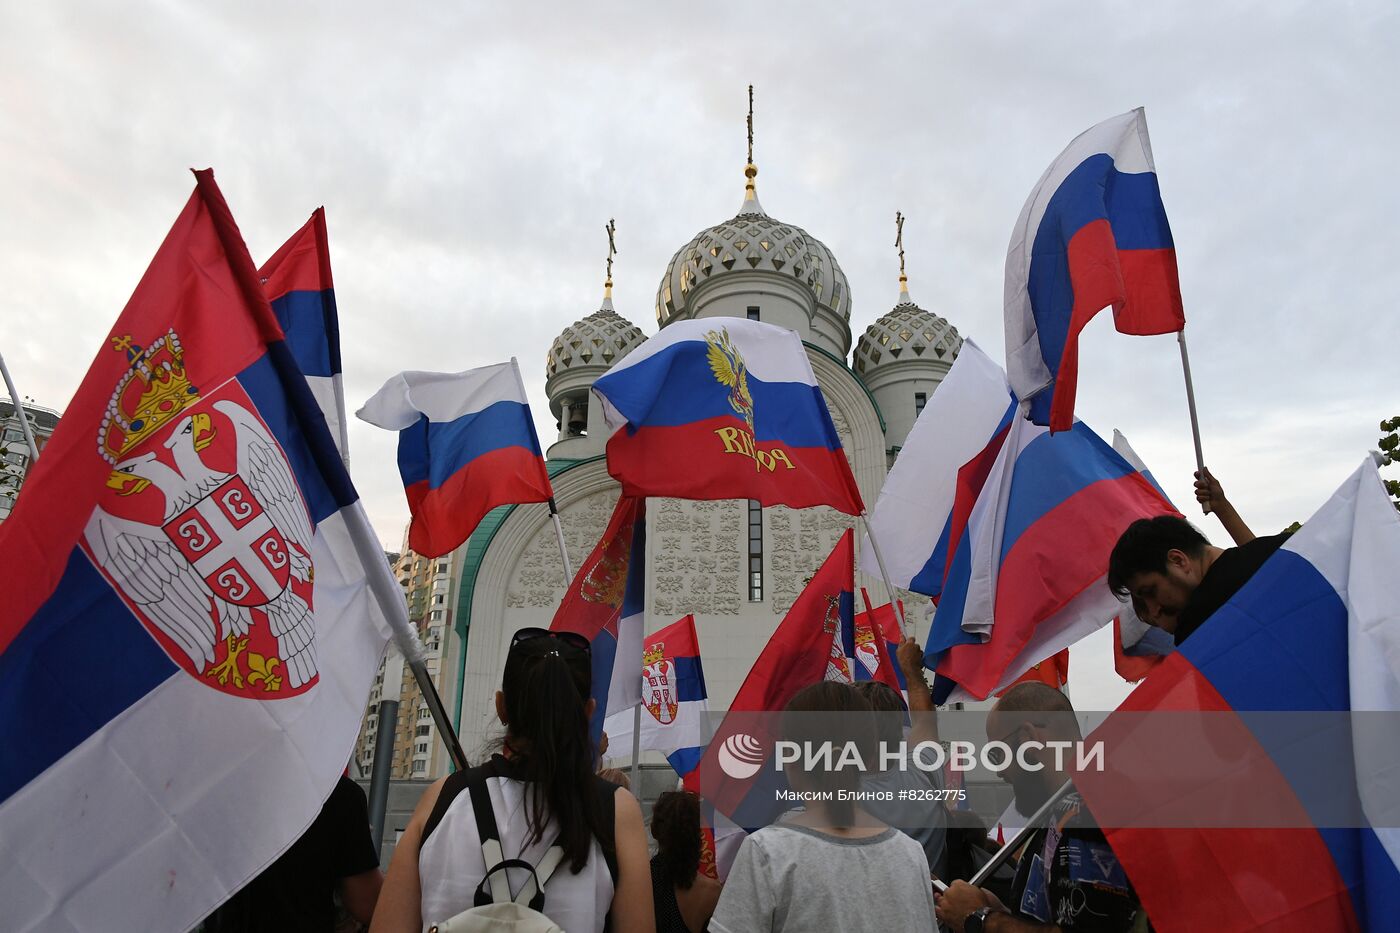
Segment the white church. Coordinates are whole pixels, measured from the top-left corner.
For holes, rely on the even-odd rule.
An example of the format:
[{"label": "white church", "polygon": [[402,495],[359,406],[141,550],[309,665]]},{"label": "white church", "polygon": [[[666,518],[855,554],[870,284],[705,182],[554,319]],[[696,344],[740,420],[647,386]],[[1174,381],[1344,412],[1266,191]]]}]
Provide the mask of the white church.
[{"label": "white church", "polygon": [[[693,318],[746,317],[790,328],[801,335],[865,502],[873,509],[888,470],[924,404],[947,373],[963,341],[950,322],[913,304],[901,269],[897,303],[858,338],[852,355],[851,288],[834,254],[808,231],[767,214],[755,194],[756,167],[749,162],[744,199],[737,215],[699,232],[676,252],[662,275],[655,306],[658,327]],[[852,519],[829,508],[759,508],[747,501],[649,500],[647,523],[647,632],[694,613],[712,711],[726,709],[770,635]],[[460,730],[463,747],[473,759],[498,730],[493,702],[512,633],[525,626],[548,626],[567,586],[552,525],[544,504],[500,508],[487,517],[458,555],[452,633],[441,659],[440,692]],[[600,538],[620,491],[605,465],[606,430],[600,407],[591,402],[590,385],[646,339],[641,329],[618,314],[611,303],[610,280],[599,309],[565,329],[548,348],[545,388],[560,431],[546,452],[572,565],[577,568]],[[904,594],[910,624],[925,632],[932,610],[928,598]],[[887,601],[878,579],[857,573],[857,587],[866,586],[875,605]]]}]

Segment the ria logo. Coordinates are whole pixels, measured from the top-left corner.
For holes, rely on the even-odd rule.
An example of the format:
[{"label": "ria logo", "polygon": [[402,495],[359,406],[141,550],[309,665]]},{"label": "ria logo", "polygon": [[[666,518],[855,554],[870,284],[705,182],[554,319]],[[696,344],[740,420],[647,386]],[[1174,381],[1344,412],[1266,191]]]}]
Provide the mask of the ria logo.
[{"label": "ria logo", "polygon": [[735,733],[724,740],[718,751],[718,761],[722,771],[730,777],[739,780],[746,780],[756,775],[761,768],[766,757],[763,746],[755,737],[744,733]]}]

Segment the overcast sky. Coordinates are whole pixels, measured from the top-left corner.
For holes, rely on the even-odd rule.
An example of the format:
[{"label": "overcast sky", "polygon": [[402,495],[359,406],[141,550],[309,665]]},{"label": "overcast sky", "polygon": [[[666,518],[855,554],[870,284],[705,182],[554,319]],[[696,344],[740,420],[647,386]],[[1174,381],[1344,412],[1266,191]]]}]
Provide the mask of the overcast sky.
[{"label": "overcast sky", "polygon": [[[481,4],[456,12],[447,4],[117,3],[10,3],[0,33],[0,348],[23,394],[62,410],[193,185],[186,168],[212,166],[259,264],[322,203],[327,208],[349,402],[352,410],[398,369],[458,370],[518,356],[535,409],[544,413],[544,354],[554,335],[599,304],[607,218],[617,218],[616,309],[652,334],[656,288],[668,258],[698,230],[734,215],[743,191],[745,84],[756,84],[758,192],[770,215],[802,226],[831,247],[851,281],[855,335],[895,303],[894,213],[902,209],[912,295],[1000,356],[1003,264],[1011,227],[1035,180],[1070,138],[1097,121],[1143,104],[1177,248],[1207,460],[1255,531],[1271,532],[1309,516],[1375,444],[1380,418],[1400,413],[1396,154],[1400,35],[1396,3],[779,3],[729,5]],[[1179,505],[1189,501],[1193,455],[1175,339],[1120,337],[1103,314],[1083,340],[1078,414],[1106,436],[1121,428]],[[385,546],[397,550],[407,516],[389,433],[351,421],[352,473]],[[1082,709],[1118,698],[1102,638],[1075,664],[1072,691]]]}]

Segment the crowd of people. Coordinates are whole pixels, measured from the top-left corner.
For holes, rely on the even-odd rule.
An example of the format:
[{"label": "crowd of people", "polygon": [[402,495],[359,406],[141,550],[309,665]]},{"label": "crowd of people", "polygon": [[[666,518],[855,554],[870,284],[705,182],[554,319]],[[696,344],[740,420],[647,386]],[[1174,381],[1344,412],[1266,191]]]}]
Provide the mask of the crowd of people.
[{"label": "crowd of people", "polygon": [[[258,878],[205,923],[208,933],[265,929],[332,929],[332,895],[372,933],[493,929],[683,933],[812,930],[950,930],[956,933],[1017,933],[1052,930],[1115,933],[1150,929],[1150,921],[1107,840],[1076,793],[1062,791],[1068,775],[1050,743],[1080,740],[1079,723],[1065,693],[1042,683],[1021,682],[1001,696],[986,719],[987,740],[1004,742],[1016,752],[1000,776],[1012,786],[1016,811],[1028,817],[1049,805],[1048,815],[1022,836],[1003,873],[976,887],[967,881],[997,848],[974,818],[936,802],[912,821],[907,806],[851,802],[841,790],[941,790],[940,773],[912,767],[869,772],[860,767],[786,768],[787,784],[809,802],[745,837],[722,884],[702,871],[701,800],[687,789],[663,793],[653,804],[650,826],[656,852],[651,856],[642,809],[620,772],[602,772],[589,734],[591,662],[588,640],[573,634],[526,628],[513,636],[495,707],[506,732],[499,751],[481,765],[443,778],[425,791],[399,841],[383,884],[369,840],[363,792],[343,778],[314,826],[263,878]],[[1287,537],[1256,538],[1228,505],[1216,480],[1199,473],[1196,497],[1222,519],[1237,545],[1218,549],[1182,517],[1135,521],[1111,553],[1109,584],[1147,622],[1183,641],[1236,591]],[[896,653],[908,685],[907,702],[883,683],[818,682],[799,691],[786,706],[782,726],[788,736],[856,746],[870,762],[874,744],[938,742],[938,725],[918,643],[909,637]]]}]

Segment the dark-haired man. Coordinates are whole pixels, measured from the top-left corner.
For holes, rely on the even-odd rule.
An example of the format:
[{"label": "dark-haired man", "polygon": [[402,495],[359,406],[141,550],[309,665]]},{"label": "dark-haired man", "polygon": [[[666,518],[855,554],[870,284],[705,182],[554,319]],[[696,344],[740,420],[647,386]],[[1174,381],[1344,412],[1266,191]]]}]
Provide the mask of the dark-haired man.
[{"label": "dark-haired man", "polygon": [[1197,499],[1216,511],[1238,545],[1227,550],[1211,545],[1200,531],[1178,515],[1136,520],[1122,533],[1109,558],[1108,585],[1121,598],[1131,600],[1140,620],[1172,634],[1178,646],[1210,616],[1226,603],[1288,538],[1288,533],[1255,538],[1224,497],[1216,480],[1207,472],[1196,477]]},{"label": "dark-haired man", "polygon": [[[1126,873],[1077,794],[1072,792],[1052,806],[1048,823],[1035,831],[1024,845],[1007,906],[985,889],[957,880],[936,900],[937,917],[956,933],[1047,933],[1053,931],[1088,933],[1127,933],[1147,928],[1147,920]],[[985,728],[989,740],[1004,742],[1013,752],[1000,775],[1015,791],[1014,806],[1024,817],[1034,815],[1070,777],[1066,771],[1072,756],[1059,757],[1052,743],[1077,742],[1081,737],[1078,721],[1066,695],[1046,684],[1026,681],[1009,689],[989,714]]]}]

